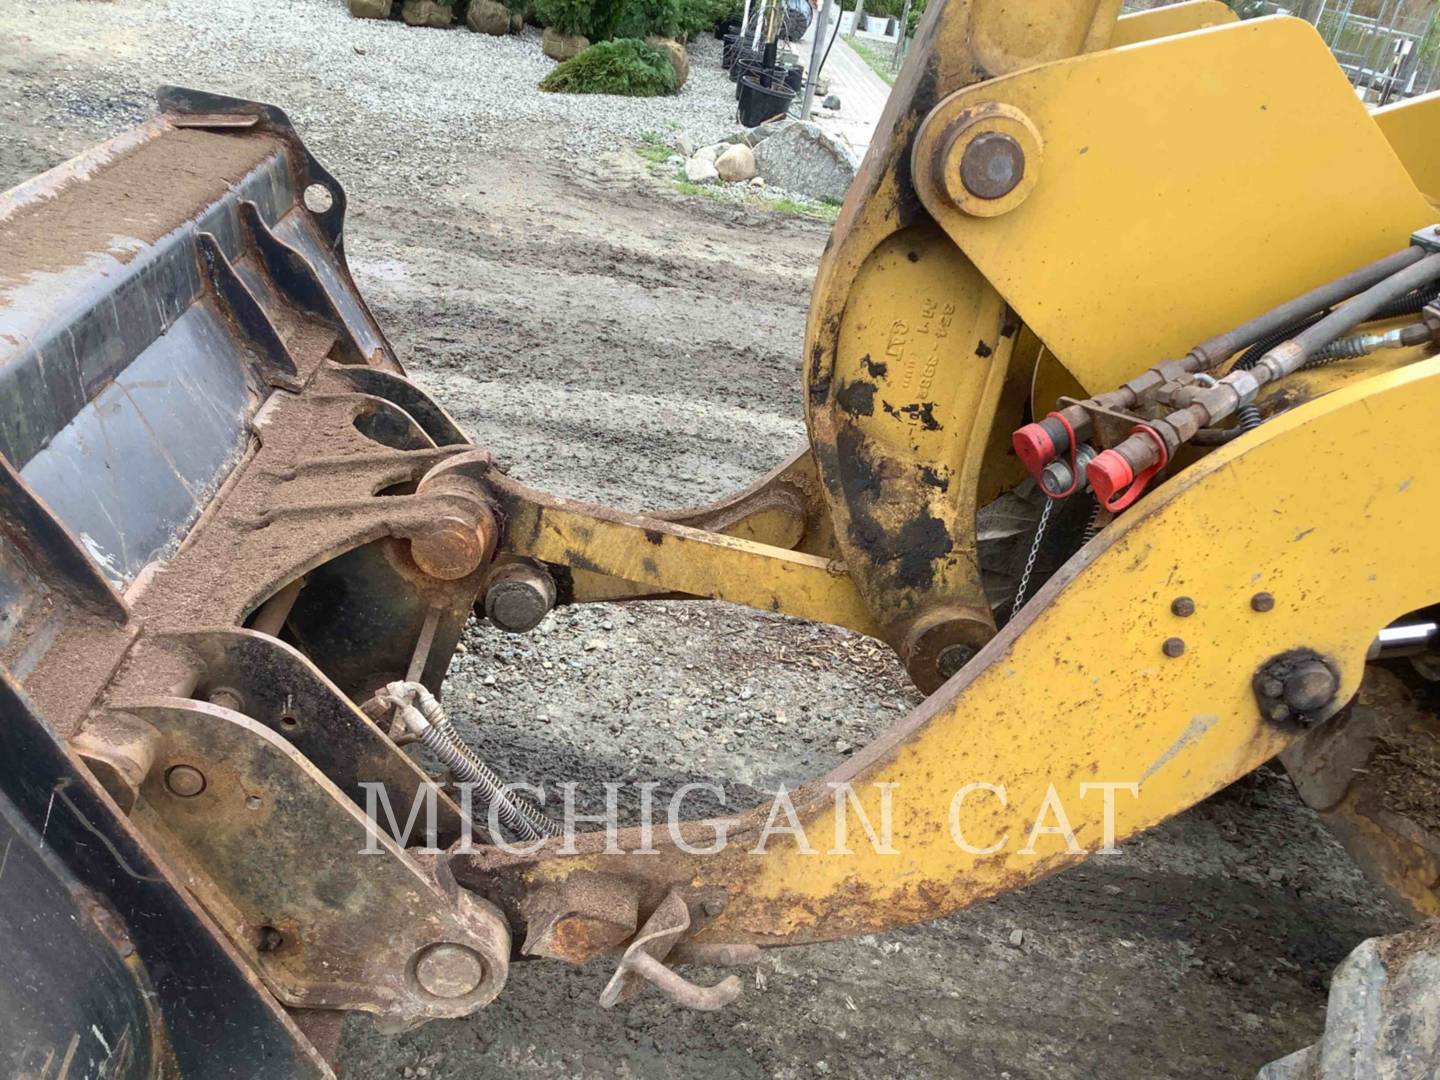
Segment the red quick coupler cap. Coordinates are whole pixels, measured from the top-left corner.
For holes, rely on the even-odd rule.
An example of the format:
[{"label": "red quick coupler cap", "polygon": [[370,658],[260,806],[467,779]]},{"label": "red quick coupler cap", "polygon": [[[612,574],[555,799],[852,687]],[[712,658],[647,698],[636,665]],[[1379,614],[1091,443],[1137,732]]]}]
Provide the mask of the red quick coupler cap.
[{"label": "red quick coupler cap", "polygon": [[1107,449],[1100,453],[1086,465],[1086,475],[1092,488],[1103,505],[1109,503],[1117,493],[1124,491],[1135,480],[1132,468],[1125,458],[1114,449]]},{"label": "red quick coupler cap", "polygon": [[1051,437],[1041,424],[1032,422],[1015,431],[1012,436],[1012,445],[1018,457],[1031,475],[1038,478],[1046,464],[1053,460],[1057,452],[1055,445]]}]

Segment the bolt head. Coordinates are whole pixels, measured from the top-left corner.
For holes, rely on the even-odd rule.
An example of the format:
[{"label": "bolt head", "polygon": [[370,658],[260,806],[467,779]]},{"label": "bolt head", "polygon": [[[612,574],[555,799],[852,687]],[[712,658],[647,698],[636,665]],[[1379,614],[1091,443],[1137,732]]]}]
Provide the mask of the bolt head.
[{"label": "bolt head", "polygon": [[1042,471],[1042,487],[1046,493],[1060,493],[1069,490],[1074,482],[1074,474],[1067,462],[1056,460],[1046,464]]},{"label": "bolt head", "polygon": [[1268,708],[1265,715],[1273,722],[1279,723],[1290,719],[1292,715],[1291,711],[1288,706],[1282,703],[1276,703]]},{"label": "bolt head", "polygon": [[484,603],[486,615],[497,628],[510,633],[524,633],[535,628],[550,610],[552,605],[551,596],[540,582],[528,580],[501,580],[487,590]]},{"label": "bolt head", "polygon": [[478,529],[458,516],[445,516],[432,522],[411,539],[411,554],[415,562],[427,576],[444,580],[457,580],[473,572],[480,564],[485,552],[486,544]]},{"label": "bolt head", "polygon": [[172,794],[181,798],[188,798],[197,796],[205,790],[206,782],[204,774],[190,765],[174,765],[165,773],[165,785]]},{"label": "bolt head", "polygon": [[1183,618],[1193,615],[1196,609],[1195,601],[1191,598],[1186,596],[1175,597],[1170,608],[1173,615]]},{"label": "bolt head", "polygon": [[1251,597],[1250,604],[1253,611],[1261,613],[1269,612],[1273,609],[1275,601],[1273,595],[1268,592],[1258,592]]},{"label": "bolt head", "polygon": [[936,660],[936,669],[942,678],[948,679],[960,670],[975,656],[977,649],[973,646],[961,643],[948,645],[941,650]]},{"label": "bolt head", "polygon": [[1165,656],[1172,658],[1177,658],[1183,655],[1186,647],[1184,641],[1177,637],[1167,638],[1162,646],[1162,650]]},{"label": "bolt head", "polygon": [[485,963],[478,953],[466,946],[452,943],[440,943],[427,946],[417,954],[414,965],[415,979],[420,988],[429,995],[445,999],[461,998],[473,992],[480,986],[485,974]]},{"label": "bolt head", "polygon": [[1284,699],[1291,708],[1300,713],[1310,713],[1321,709],[1331,703],[1338,689],[1338,680],[1326,665],[1317,662],[1302,665],[1284,681]]},{"label": "bolt head", "polygon": [[723,913],[726,908],[726,902],[723,898],[717,897],[711,897],[703,901],[702,908],[706,915],[712,917],[716,917]]},{"label": "bolt head", "polygon": [[966,190],[976,197],[986,199],[998,199],[1012,192],[1024,177],[1025,157],[1020,145],[1012,136],[999,132],[985,132],[974,138],[964,150],[960,166],[961,180]]},{"label": "bolt head", "polygon": [[1266,697],[1279,699],[1284,692],[1284,685],[1281,680],[1274,678],[1267,678],[1262,685],[1262,691]]},{"label": "bolt head", "polygon": [[209,703],[234,711],[243,711],[244,701],[239,691],[233,688],[221,686],[212,690],[208,696]]}]

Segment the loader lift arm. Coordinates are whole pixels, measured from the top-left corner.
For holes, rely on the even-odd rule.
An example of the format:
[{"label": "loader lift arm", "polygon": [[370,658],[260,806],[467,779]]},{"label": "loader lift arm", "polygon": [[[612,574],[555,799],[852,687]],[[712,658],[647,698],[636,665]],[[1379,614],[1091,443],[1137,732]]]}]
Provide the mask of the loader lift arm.
[{"label": "loader lift arm", "polygon": [[[116,830],[150,854],[165,881],[281,1004],[299,1012],[365,1009],[397,1027],[473,1012],[501,993],[512,954],[568,960],[623,953],[605,1005],[652,981],[688,1005],[717,1007],[735,988],[690,986],[665,961],[747,959],[755,948],[828,940],[929,919],[1031,882],[1176,814],[1283,751],[1294,761],[1362,689],[1377,630],[1440,599],[1430,541],[1440,520],[1440,376],[1430,278],[1415,270],[1415,332],[1393,348],[1249,387],[1236,354],[1255,336],[1189,367],[1170,358],[1417,240],[1407,267],[1426,265],[1435,211],[1308,26],[1283,17],[1242,24],[1210,0],[1117,20],[1117,0],[1062,0],[1025,6],[955,0],[931,8],[840,217],[815,285],[803,365],[809,446],[751,488],[710,507],[637,516],[528,489],[475,446],[404,371],[345,269],[342,192],[275,108],[171,88],[149,126],[0,198],[0,376],[30,407],[0,414],[1,660],[16,685],[6,709],[45,717]],[[629,832],[543,839],[518,852],[442,795],[436,829],[445,847],[475,831],[479,849],[426,856],[380,836],[366,859],[337,857],[344,836],[364,837],[371,783],[407,807],[430,778],[402,748],[403,728],[445,748],[444,713],[424,714],[477,599],[494,625],[521,633],[555,604],[660,597],[716,598],[840,625],[891,644],[928,699],[838,771],[795,792],[796,829],[778,833],[762,810],[686,824],[678,838]],[[1013,614],[986,591],[977,513],[1005,493],[1034,491],[1010,436],[1069,411],[1070,455],[1034,460],[1040,482],[1060,463],[1080,490],[1080,448],[1117,455],[1142,426],[1164,444],[1164,471]],[[203,158],[159,213],[108,221],[71,214],[97,183],[112,189]],[[1194,432],[1176,418],[1226,381],[1264,423]],[[1406,849],[1405,897],[1434,911],[1437,861],[1418,840]],[[1062,785],[1072,838],[1032,830]],[[889,811],[890,851],[853,841]],[[482,767],[450,745],[452,772]],[[1285,201],[1236,196],[1240,189],[1285,192]]]}]

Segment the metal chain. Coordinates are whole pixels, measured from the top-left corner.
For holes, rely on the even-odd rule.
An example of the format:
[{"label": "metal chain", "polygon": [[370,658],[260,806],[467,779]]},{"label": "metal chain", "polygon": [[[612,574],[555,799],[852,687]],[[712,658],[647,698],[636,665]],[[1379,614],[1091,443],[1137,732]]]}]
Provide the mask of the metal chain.
[{"label": "metal chain", "polygon": [[1053,506],[1057,500],[1047,497],[1037,525],[1035,536],[1020,578],[1010,615],[1013,619],[1023,605],[1033,571]]}]

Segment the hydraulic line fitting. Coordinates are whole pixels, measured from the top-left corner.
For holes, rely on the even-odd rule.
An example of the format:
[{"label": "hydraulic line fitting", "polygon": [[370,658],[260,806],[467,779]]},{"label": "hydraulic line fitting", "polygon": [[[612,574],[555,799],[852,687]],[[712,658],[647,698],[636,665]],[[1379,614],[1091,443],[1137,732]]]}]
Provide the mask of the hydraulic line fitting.
[{"label": "hydraulic line fitting", "polygon": [[[1093,411],[1124,414],[1143,402],[1154,400],[1163,388],[1179,408],[1161,420],[1138,422],[1121,444],[1098,453],[1083,469],[1090,485],[1107,509],[1120,509],[1134,501],[1173,453],[1200,430],[1253,405],[1261,385],[1293,372],[1342,335],[1405,293],[1440,278],[1440,256],[1418,243],[1325,284],[1193,347],[1183,358],[1163,361],[1120,387],[1082,402],[1073,402],[1013,432],[1012,445],[1022,463],[1052,499],[1075,489],[1076,448],[1093,439]],[[1352,300],[1261,355],[1250,370],[1233,370],[1222,379],[1197,380],[1195,376],[1219,365],[1238,351],[1345,300]],[[1056,488],[1065,471],[1046,468],[1059,460],[1072,472],[1072,484]]]},{"label": "hydraulic line fitting", "polygon": [[[1440,253],[1428,254],[1416,247],[1422,257],[1364,291],[1354,299],[1261,356],[1250,370],[1230,372],[1213,387],[1198,389],[1190,396],[1190,404],[1166,417],[1165,422],[1187,440],[1198,428],[1209,426],[1253,402],[1259,387],[1298,371],[1310,357],[1396,299],[1440,278]],[[1108,509],[1122,508],[1141,492],[1113,507],[1118,481],[1141,488],[1162,466],[1175,447],[1166,447],[1150,425],[1140,425],[1133,434],[1116,446],[1101,453],[1086,469],[1093,487]]]}]

